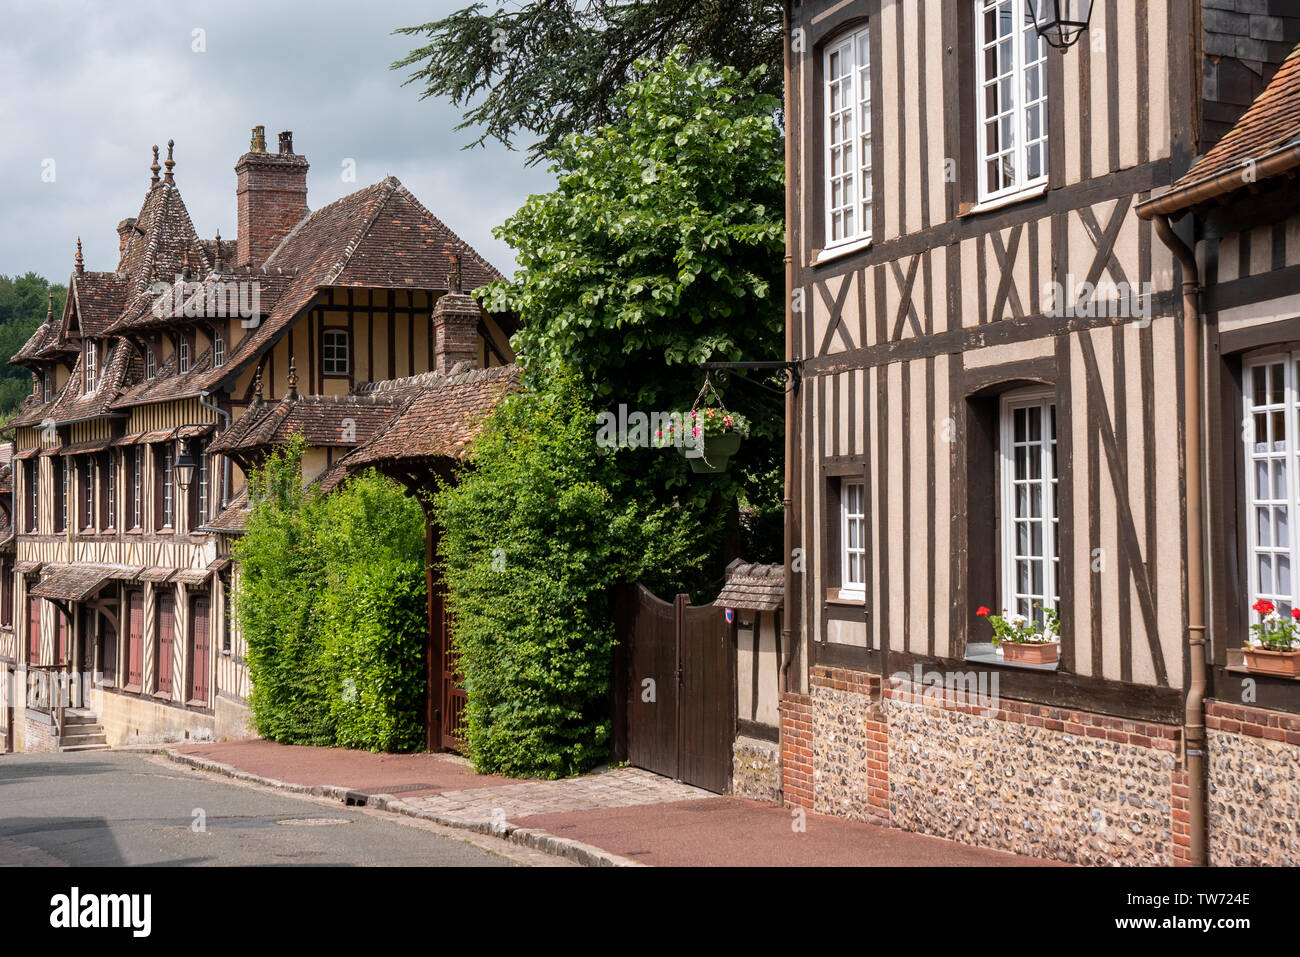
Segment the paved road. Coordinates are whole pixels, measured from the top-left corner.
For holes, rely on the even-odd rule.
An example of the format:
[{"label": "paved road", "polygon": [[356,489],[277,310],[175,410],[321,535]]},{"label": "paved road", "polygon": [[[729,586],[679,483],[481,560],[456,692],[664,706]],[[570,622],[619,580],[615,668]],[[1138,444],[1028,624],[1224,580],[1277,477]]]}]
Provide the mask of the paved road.
[{"label": "paved road", "polygon": [[[133,751],[78,754],[0,756],[0,865],[30,864],[96,866],[137,865],[201,866],[210,865],[386,865],[499,866],[515,863],[548,863],[555,860],[490,838],[471,837],[369,809],[347,808],[337,802],[286,795],[180,768],[158,756]],[[201,815],[204,828],[193,827]]]}]

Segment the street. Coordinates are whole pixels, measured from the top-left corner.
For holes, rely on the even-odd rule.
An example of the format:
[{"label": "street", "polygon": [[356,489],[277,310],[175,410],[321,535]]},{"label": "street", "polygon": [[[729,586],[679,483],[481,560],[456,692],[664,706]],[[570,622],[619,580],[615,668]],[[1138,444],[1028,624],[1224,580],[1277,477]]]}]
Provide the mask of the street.
[{"label": "street", "polygon": [[182,769],[157,755],[137,752],[100,752],[83,754],[19,754],[0,756],[0,866],[31,865],[117,866],[124,865],[205,866],[209,865],[506,866],[516,863],[557,864],[554,859],[486,837],[469,836],[373,810],[345,807],[337,802],[281,794]]}]

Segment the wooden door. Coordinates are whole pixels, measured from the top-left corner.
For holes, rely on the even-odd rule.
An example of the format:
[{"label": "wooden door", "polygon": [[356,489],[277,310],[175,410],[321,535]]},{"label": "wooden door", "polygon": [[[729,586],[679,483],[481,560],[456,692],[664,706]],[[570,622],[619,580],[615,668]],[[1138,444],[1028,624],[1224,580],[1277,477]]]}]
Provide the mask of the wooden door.
[{"label": "wooden door", "polygon": [[143,687],[143,648],[144,614],[143,593],[137,590],[130,593],[128,601],[128,634],[126,646],[126,658],[124,668],[127,689],[138,691]]},{"label": "wooden door", "polygon": [[640,584],[635,587],[628,645],[627,708],[627,759],[633,765],[670,777],[678,777],[678,687],[676,605],[660,600]]},{"label": "wooden door", "polygon": [[724,609],[710,605],[696,607],[686,604],[687,595],[678,596],[678,627],[681,670],[679,733],[679,778],[685,782],[718,793],[726,791],[731,780],[732,748],[735,734],[733,713],[735,698],[732,643]]},{"label": "wooden door", "polygon": [[158,652],[156,689],[158,693],[171,695],[173,686],[174,644],[174,627],[175,623],[174,598],[170,593],[161,593],[158,598],[157,642]]},{"label": "wooden door", "polygon": [[211,641],[210,634],[210,600],[205,596],[196,596],[191,603],[191,640],[189,650],[190,672],[190,686],[188,690],[188,698],[194,704],[208,704]]},{"label": "wooden door", "polygon": [[467,694],[464,688],[464,680],[457,667],[450,631],[445,613],[440,615],[438,645],[441,650],[442,671],[440,676],[442,685],[441,734],[443,748],[455,751],[465,751],[465,711],[467,704]]}]

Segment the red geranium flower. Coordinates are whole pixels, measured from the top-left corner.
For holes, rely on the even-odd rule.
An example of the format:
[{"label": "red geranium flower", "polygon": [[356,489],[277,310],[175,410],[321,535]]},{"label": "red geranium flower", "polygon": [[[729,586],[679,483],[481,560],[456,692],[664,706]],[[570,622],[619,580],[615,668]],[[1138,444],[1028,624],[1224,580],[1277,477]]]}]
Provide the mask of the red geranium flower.
[{"label": "red geranium flower", "polygon": [[992,613],[989,608],[985,606],[980,606],[977,610],[976,615],[982,617],[986,617]]},{"label": "red geranium flower", "polygon": [[1300,607],[1292,609],[1291,616],[1294,619],[1300,619]]},{"label": "red geranium flower", "polygon": [[1275,611],[1275,607],[1273,603],[1263,598],[1257,600],[1252,607],[1255,612],[1263,616],[1271,613]]}]

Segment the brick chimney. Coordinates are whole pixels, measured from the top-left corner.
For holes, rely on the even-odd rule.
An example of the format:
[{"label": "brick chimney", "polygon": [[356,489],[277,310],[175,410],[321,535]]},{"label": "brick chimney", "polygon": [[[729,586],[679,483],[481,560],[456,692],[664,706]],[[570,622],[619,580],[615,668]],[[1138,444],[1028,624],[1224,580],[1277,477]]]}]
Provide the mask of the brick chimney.
[{"label": "brick chimney", "polygon": [[441,296],[436,302],[433,313],[433,322],[435,334],[435,370],[440,374],[447,374],[458,362],[467,362],[476,367],[479,355],[478,324],[482,313],[479,305],[470,295],[455,291],[449,291]]},{"label": "brick chimney", "polygon": [[261,266],[288,232],[308,214],[306,176],[309,166],[305,157],[293,153],[292,132],[280,132],[278,153],[267,153],[265,146],[265,127],[253,127],[249,152],[243,155],[236,164],[237,184],[237,241],[236,266]]},{"label": "brick chimney", "polygon": [[119,236],[119,262],[118,266],[119,272],[125,265],[125,261],[127,249],[129,243],[135,226],[136,220],[133,216],[121,221],[117,227],[117,232]]}]

